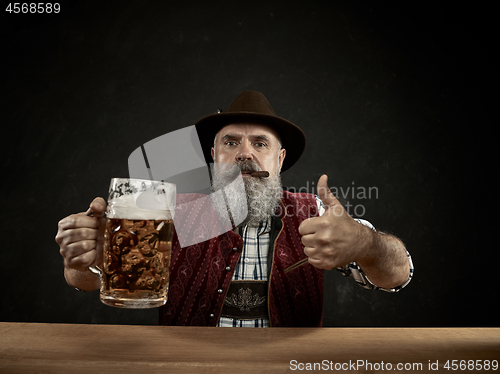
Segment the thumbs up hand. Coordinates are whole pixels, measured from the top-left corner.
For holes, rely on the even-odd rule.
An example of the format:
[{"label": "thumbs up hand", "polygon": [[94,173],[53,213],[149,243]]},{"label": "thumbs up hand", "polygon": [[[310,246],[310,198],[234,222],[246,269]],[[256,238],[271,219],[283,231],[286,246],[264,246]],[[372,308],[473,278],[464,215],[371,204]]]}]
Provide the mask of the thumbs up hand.
[{"label": "thumbs up hand", "polygon": [[302,236],[301,241],[305,247],[304,252],[309,258],[309,263],[318,268],[330,270],[334,268],[346,265],[356,260],[371,244],[373,240],[371,230],[365,226],[355,221],[347,212],[330,190],[327,183],[328,179],[327,175],[322,175],[317,183],[318,195],[322,201],[325,207],[325,211],[323,215],[318,217],[314,217],[304,220],[299,226],[298,231]]}]

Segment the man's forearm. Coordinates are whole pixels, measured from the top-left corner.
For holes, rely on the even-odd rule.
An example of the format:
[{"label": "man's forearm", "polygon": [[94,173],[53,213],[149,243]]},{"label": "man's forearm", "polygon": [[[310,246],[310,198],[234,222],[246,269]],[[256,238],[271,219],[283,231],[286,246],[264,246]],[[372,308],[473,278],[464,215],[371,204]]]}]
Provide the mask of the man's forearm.
[{"label": "man's forearm", "polygon": [[75,287],[83,291],[94,291],[100,287],[100,279],[96,275],[92,273],[88,270],[84,272],[69,268],[65,267],[64,271],[64,275],[67,282],[69,286]]},{"label": "man's forearm", "polygon": [[398,287],[408,280],[410,273],[410,267],[405,247],[401,240],[394,236],[389,234],[379,233],[369,229],[370,233],[366,234],[371,236],[368,240],[367,248],[363,252],[363,256],[356,261],[371,282],[379,287],[388,289]]}]

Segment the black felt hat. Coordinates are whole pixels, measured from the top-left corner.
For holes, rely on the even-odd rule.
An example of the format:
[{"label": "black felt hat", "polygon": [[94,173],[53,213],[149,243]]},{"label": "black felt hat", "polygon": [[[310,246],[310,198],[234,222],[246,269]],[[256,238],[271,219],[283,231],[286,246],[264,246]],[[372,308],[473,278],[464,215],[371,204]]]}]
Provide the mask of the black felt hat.
[{"label": "black felt hat", "polygon": [[212,162],[211,153],[211,149],[214,143],[214,139],[219,130],[225,126],[231,124],[246,123],[267,125],[278,133],[281,139],[282,147],[286,149],[286,156],[282,167],[282,171],[289,169],[292,165],[296,163],[301,156],[305,148],[306,142],[306,138],[304,133],[298,126],[287,120],[277,116],[266,97],[261,93],[257,91],[242,91],[225,111],[209,115],[201,119],[195,124],[204,154],[205,158],[208,162]]}]

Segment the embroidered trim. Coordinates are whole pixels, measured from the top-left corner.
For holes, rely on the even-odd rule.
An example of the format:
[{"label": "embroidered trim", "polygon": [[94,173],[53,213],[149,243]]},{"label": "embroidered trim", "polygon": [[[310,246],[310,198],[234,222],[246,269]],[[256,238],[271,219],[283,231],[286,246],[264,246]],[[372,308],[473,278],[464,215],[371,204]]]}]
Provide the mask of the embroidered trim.
[{"label": "embroidered trim", "polygon": [[249,311],[254,308],[264,305],[267,297],[260,297],[258,293],[255,293],[252,297],[252,290],[249,288],[240,288],[238,291],[238,296],[234,293],[226,298],[224,302],[227,305],[234,307],[239,308],[240,311]]},{"label": "embroidered trim", "polygon": [[231,318],[243,320],[266,318],[268,313],[267,308],[267,281],[232,281],[230,285],[224,301],[221,316]]}]

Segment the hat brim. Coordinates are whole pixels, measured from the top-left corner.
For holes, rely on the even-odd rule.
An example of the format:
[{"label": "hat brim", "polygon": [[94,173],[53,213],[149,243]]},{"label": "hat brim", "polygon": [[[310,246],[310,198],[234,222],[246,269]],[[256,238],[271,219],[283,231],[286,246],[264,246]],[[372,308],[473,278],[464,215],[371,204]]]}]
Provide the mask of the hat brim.
[{"label": "hat brim", "polygon": [[209,115],[199,120],[195,125],[207,164],[213,161],[211,155],[211,148],[213,147],[216,134],[225,126],[231,124],[245,123],[266,125],[276,131],[280,137],[282,143],[282,147],[286,149],[286,156],[281,171],[287,170],[297,162],[303,153],[306,145],[306,138],[304,132],[297,126],[291,122],[281,117],[251,112],[224,112]]}]

